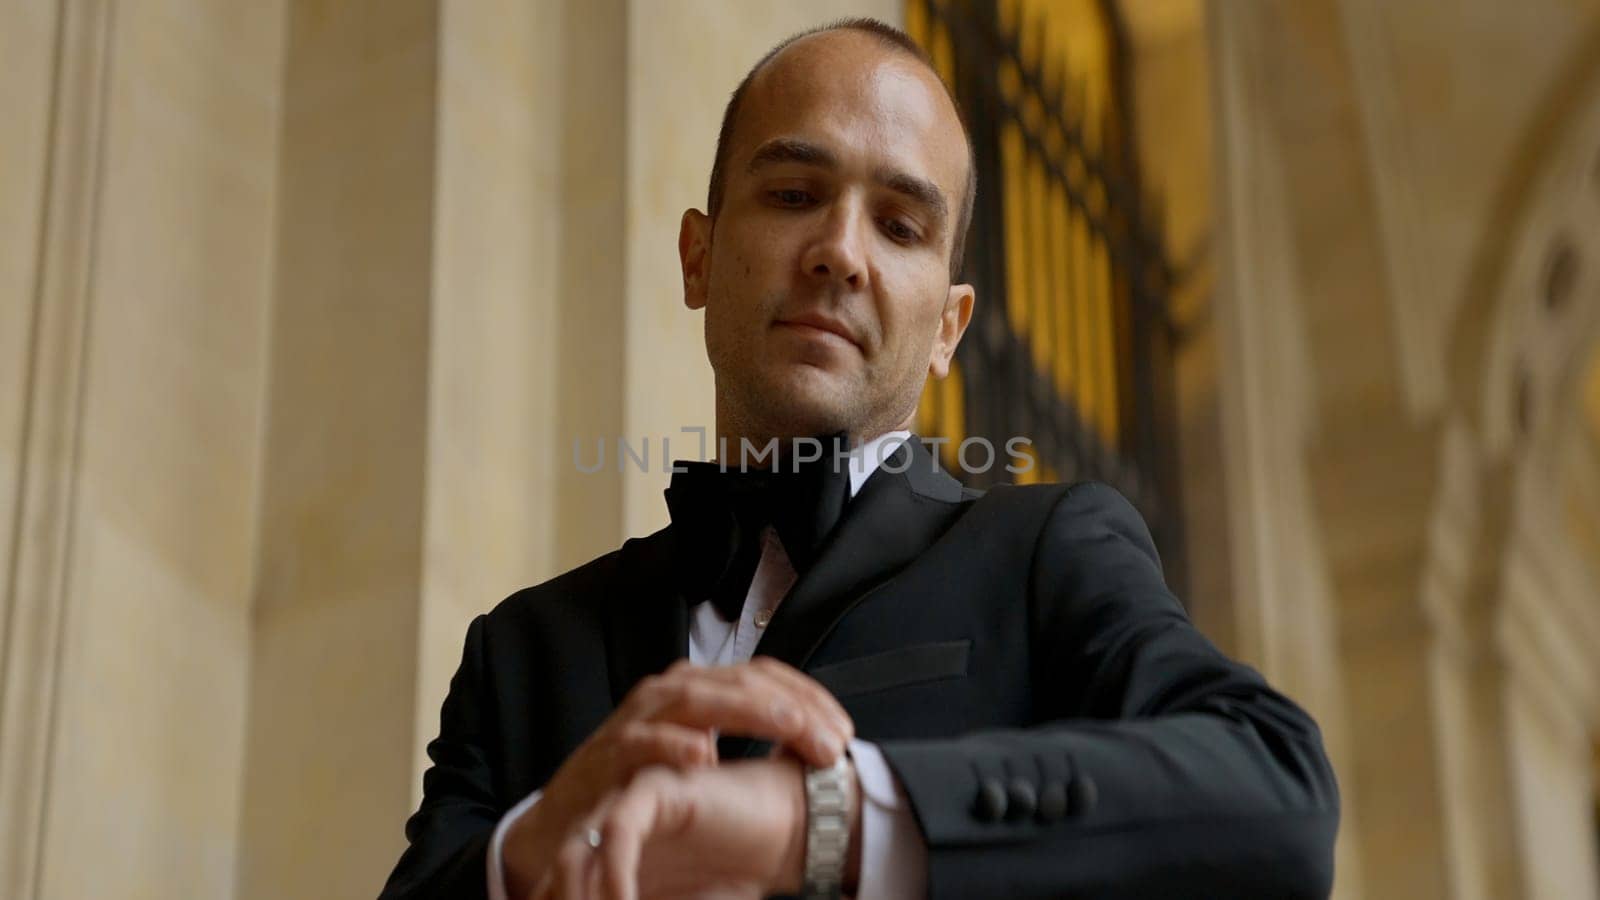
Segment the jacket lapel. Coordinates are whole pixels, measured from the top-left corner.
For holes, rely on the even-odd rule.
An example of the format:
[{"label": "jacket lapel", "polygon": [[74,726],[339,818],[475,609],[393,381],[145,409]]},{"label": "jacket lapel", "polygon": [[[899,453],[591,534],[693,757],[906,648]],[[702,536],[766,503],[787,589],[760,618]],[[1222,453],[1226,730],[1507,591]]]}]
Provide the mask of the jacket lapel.
[{"label": "jacket lapel", "polygon": [[608,670],[613,706],[617,705],[634,685],[644,677],[660,672],[688,653],[689,606],[672,575],[670,528],[664,528],[644,538],[629,541],[621,548],[615,594],[604,601],[608,650]]},{"label": "jacket lapel", "polygon": [[[819,552],[818,558],[791,590],[778,609],[755,650],[802,668],[843,616],[870,591],[904,568],[943,533],[959,515],[962,486],[938,467],[920,440],[912,439],[890,456],[847,507],[842,520]],[[903,472],[892,471],[906,464],[905,453],[912,457]]]}]

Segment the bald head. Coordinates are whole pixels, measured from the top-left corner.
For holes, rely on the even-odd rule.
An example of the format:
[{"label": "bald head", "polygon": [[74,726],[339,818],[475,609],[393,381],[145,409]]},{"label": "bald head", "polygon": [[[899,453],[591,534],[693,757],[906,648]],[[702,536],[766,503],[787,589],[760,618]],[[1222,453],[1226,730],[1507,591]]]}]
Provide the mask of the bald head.
[{"label": "bald head", "polygon": [[873,18],[844,19],[796,34],[773,47],[750,70],[735,89],[725,109],[718,138],[708,191],[707,212],[714,221],[724,204],[730,160],[737,144],[748,143],[743,114],[750,106],[789,108],[815,85],[819,71],[845,77],[859,72],[871,57],[891,58],[903,75],[931,89],[930,94],[943,100],[944,112],[964,149],[964,170],[953,187],[949,202],[950,228],[949,278],[953,282],[959,277],[977,188],[971,140],[955,99],[922,50],[905,33]]}]

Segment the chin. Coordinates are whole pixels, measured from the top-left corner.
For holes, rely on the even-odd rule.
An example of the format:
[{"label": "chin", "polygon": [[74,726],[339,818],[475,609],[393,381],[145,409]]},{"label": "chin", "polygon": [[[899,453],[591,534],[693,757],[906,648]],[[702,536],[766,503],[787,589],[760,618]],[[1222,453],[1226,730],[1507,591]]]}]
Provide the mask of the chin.
[{"label": "chin", "polygon": [[799,435],[824,434],[847,429],[859,413],[850,399],[856,395],[839,375],[807,365],[790,365],[763,379],[758,400],[770,420],[785,426],[783,430]]}]

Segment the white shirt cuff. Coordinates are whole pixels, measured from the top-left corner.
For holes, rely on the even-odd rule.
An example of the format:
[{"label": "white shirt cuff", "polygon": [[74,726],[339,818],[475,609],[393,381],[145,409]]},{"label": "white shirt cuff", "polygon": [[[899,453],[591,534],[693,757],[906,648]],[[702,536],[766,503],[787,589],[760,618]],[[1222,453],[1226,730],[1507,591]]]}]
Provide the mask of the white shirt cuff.
[{"label": "white shirt cuff", "polygon": [[536,804],[542,796],[542,790],[536,790],[525,798],[505,814],[498,823],[492,835],[486,862],[487,871],[486,875],[489,900],[509,900],[503,861],[503,845],[509,826]]},{"label": "white shirt cuff", "polygon": [[880,900],[926,896],[927,849],[904,791],[876,745],[853,739],[849,745],[863,799],[861,865],[856,900]]}]

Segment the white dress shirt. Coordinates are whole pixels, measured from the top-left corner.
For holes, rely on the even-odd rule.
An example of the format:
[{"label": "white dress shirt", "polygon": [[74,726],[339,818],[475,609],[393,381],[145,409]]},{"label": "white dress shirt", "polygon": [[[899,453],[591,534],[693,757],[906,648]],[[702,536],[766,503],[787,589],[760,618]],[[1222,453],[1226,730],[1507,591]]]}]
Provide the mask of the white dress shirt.
[{"label": "white dress shirt", "polygon": [[[878,900],[925,896],[926,849],[906,797],[876,745],[853,739],[847,749],[854,763],[863,800],[861,866],[857,900]],[[699,665],[727,665],[749,661],[762,632],[798,576],[772,526],[763,530],[761,556],[737,624],[725,621],[710,602],[699,603],[692,612],[687,649],[690,662]],[[505,814],[494,831],[487,857],[487,876],[490,900],[507,900],[502,852],[508,826],[539,801],[542,791],[535,791]],[[851,453],[849,477],[852,499],[892,449],[911,437],[908,431],[893,431],[867,442]]]}]

